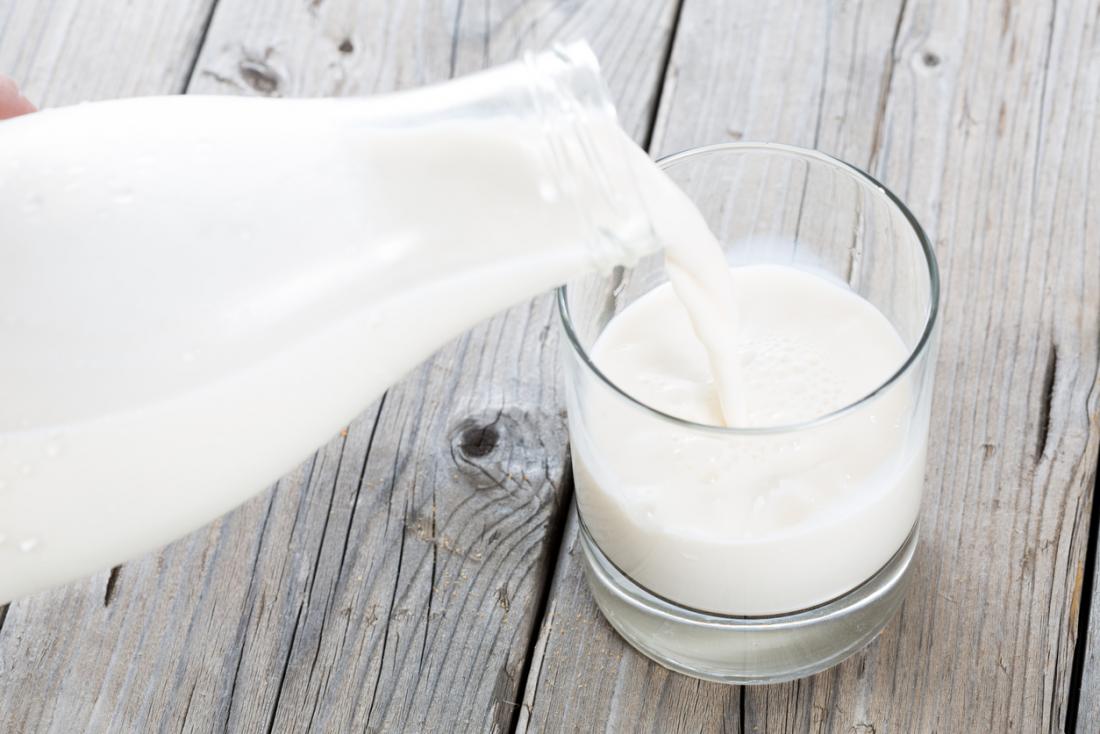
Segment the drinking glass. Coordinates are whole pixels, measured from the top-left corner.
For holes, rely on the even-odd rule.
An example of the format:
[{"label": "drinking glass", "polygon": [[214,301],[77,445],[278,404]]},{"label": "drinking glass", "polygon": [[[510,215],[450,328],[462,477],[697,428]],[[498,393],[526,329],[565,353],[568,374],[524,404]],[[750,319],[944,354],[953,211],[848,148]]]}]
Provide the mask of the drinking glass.
[{"label": "drinking glass", "polygon": [[[664,666],[696,677],[732,683],[771,683],[806,676],[835,664],[870,642],[898,610],[908,587],[917,539],[938,328],[939,281],[936,260],[926,234],[902,202],[867,173],[819,152],[777,144],[733,143],[693,149],[658,161],[661,167],[699,207],[732,267],[769,263],[794,267],[846,286],[878,309],[892,324],[906,349],[905,361],[883,383],[850,404],[801,424],[755,428],[699,425],[665,413],[633,397],[604,375],[590,354],[607,323],[637,299],[668,280],[660,254],[648,256],[630,267],[579,277],[558,290],[558,302],[568,345],[565,351],[568,417],[583,556],[590,589],[605,618],[631,645]],[[690,546],[690,517],[667,525],[644,506],[654,492],[677,492],[676,454],[687,444],[701,461],[724,452],[786,457],[772,480],[780,495],[785,482],[820,492],[821,505],[781,531]],[[822,475],[825,465],[852,485],[834,508]],[[901,406],[870,442],[852,443],[887,405]],[[593,430],[601,420],[628,427],[613,438],[619,448],[608,451],[606,431]],[[744,491],[744,481],[733,475],[716,477],[722,492]],[[646,431],[673,438],[666,442],[635,442]],[[632,445],[647,453],[643,468]]]}]

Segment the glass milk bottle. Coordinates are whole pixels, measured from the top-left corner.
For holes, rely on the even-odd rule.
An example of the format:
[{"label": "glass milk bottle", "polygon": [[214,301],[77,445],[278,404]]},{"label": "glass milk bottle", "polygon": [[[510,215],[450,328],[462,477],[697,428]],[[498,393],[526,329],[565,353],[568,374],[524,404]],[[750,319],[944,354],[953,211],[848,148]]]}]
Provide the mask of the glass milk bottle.
[{"label": "glass milk bottle", "polygon": [[0,603],[111,566],[176,538],[232,508],[285,473],[435,349],[484,317],[582,273],[630,260],[655,248],[651,226],[626,169],[630,157],[590,49],[575,44],[440,86],[370,99],[279,100],[220,97],[142,98],[49,110],[0,123],[0,597]]}]

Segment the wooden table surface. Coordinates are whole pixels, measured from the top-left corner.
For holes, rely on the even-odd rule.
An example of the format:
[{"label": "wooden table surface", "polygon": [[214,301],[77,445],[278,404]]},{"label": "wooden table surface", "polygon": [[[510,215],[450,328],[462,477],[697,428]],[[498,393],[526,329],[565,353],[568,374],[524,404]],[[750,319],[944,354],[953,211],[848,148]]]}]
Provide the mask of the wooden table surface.
[{"label": "wooden table surface", "polygon": [[625,127],[656,156],[703,143],[755,138],[816,147],[867,169],[906,200],[935,240],[945,281],[944,313],[922,533],[914,586],[900,615],[870,647],[828,672],[790,684],[745,688],[706,683],[667,672],[628,648],[600,617],[585,587],[577,548],[557,354],[561,342],[548,295],[495,317],[444,348],[287,477],[226,517],[156,553],[81,582],[0,608],[0,732],[317,731],[903,732],[1100,731],[1100,607],[1094,600],[1097,518],[1092,506],[1100,431],[1100,0],[803,0],[499,0],[494,3],[451,0],[0,0],[0,66],[43,106],[119,96],[175,93],[303,96],[363,95],[439,81],[508,60],[557,40],[587,38],[600,56]]}]

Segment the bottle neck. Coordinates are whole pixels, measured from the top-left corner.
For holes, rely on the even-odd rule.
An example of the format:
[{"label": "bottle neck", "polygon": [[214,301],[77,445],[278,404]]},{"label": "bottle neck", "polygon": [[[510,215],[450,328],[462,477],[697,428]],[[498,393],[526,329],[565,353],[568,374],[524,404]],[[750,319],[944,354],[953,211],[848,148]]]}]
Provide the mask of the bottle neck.
[{"label": "bottle neck", "polygon": [[416,130],[455,123],[460,125],[514,123],[523,135],[536,163],[540,193],[573,219],[588,239],[584,244],[593,269],[608,270],[615,265],[630,264],[657,249],[657,241],[639,184],[657,172],[647,155],[622,131],[594,55],[586,44],[579,42],[525,55],[524,59],[442,84],[378,98],[363,100],[355,109],[356,124],[378,129]]},{"label": "bottle neck", "polygon": [[549,185],[555,195],[568,198],[591,237],[588,245],[594,267],[605,271],[616,265],[633,264],[642,256],[657,249],[657,239],[638,184],[639,176],[646,176],[653,165],[645,154],[621,128],[594,54],[584,42],[578,42],[525,56],[524,63],[529,70],[533,106],[548,150]]}]

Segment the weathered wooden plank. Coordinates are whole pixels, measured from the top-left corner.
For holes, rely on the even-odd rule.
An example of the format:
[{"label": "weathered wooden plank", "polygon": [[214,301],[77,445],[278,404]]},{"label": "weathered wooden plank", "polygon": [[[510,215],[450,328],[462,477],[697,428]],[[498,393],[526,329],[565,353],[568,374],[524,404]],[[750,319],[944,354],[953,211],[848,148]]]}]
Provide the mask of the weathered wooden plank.
[{"label": "weathered wooden plank", "polygon": [[[1082,505],[1073,530],[1084,536],[1091,508],[1093,531],[1097,528],[1096,492],[1100,491],[1100,466],[1097,461],[1100,438],[1100,375],[1095,368],[1100,284],[1100,237],[1100,194],[1095,183],[1100,172],[1100,123],[1100,9],[1093,3],[1080,3],[1071,10],[1059,10],[1056,25],[1052,25],[1045,84],[1059,93],[1048,97],[1049,120],[1038,143],[1048,154],[1040,181],[1049,209],[1044,212],[1051,241],[1084,241],[1077,252],[1066,252],[1058,266],[1061,279],[1047,286],[1044,302],[1064,297],[1059,291],[1066,280],[1080,279],[1078,287],[1090,295],[1081,325],[1066,330],[1064,322],[1073,315],[1056,310],[1057,324],[1049,352],[1054,361],[1048,391],[1053,405],[1046,411],[1046,426],[1039,435],[1047,452],[1068,452],[1068,460],[1084,443],[1083,457],[1078,465],[1060,466],[1057,479],[1067,476],[1085,494],[1092,485],[1092,497]],[[1075,563],[1067,564],[1064,573],[1073,576],[1073,599],[1065,635],[1078,634],[1077,653],[1084,656],[1080,689],[1069,693],[1077,696],[1077,709],[1065,712],[1076,719],[1076,732],[1100,732],[1100,586],[1097,568],[1093,569],[1091,612],[1086,629],[1077,630],[1077,617],[1084,578],[1082,555],[1074,553]],[[1072,413],[1064,430],[1072,440],[1062,439],[1056,428],[1060,414],[1052,406],[1064,402]],[[1093,532],[1088,540],[1095,555],[1100,542],[1100,536]],[[1093,367],[1093,386],[1087,396],[1089,368]],[[1064,662],[1068,652],[1063,646],[1056,651]],[[1082,338],[1080,354],[1075,353],[1074,340]],[[1082,400],[1087,400],[1084,415],[1077,413]],[[1064,675],[1058,682],[1066,686]]]},{"label": "weathered wooden plank", "polygon": [[[1086,732],[1100,730],[1100,602],[1097,598],[1100,594],[1100,573],[1095,566],[1095,560],[1100,539],[1097,529],[1099,508],[1096,503],[1096,495],[1100,490],[1100,466],[1093,491],[1092,506],[1093,515],[1089,538],[1094,564],[1092,569],[1082,568],[1081,584],[1082,604],[1081,623],[1083,627],[1078,633],[1075,661],[1080,667],[1080,678],[1071,680],[1070,698],[1076,697],[1076,706],[1066,714],[1076,720],[1072,728],[1067,724],[1066,731]],[[1094,421],[1100,412],[1096,405],[1098,399],[1094,393],[1093,413]],[[1087,580],[1091,577],[1092,583],[1091,594],[1087,587]]]},{"label": "weathered wooden plank", "polygon": [[57,0],[48,3],[11,1],[0,4],[0,71],[18,80],[25,94],[41,106],[57,105],[110,97],[178,93],[186,87],[215,0],[154,1],[122,5],[112,0]]},{"label": "weathered wooden plank", "polygon": [[[443,350],[290,476],[239,510],[161,552],[125,565],[109,585],[107,577],[13,604],[0,634],[0,714],[24,729],[153,730],[501,730],[511,728],[528,651],[563,515],[562,475],[567,450],[557,394],[555,314],[548,296],[507,312]],[[431,82],[513,58],[523,49],[586,36],[601,56],[625,123],[639,138],[647,134],[675,9],[675,2],[512,2],[489,8],[453,3],[221,0],[188,92],[287,95],[365,94]]]},{"label": "weathered wooden plank", "polygon": [[1096,237],[1099,199],[1088,183],[1100,170],[1100,158],[1094,146],[1100,80],[1095,53],[1098,27],[1095,2],[993,4],[910,4],[898,30],[893,78],[883,120],[877,172],[909,202],[936,238],[945,280],[945,320],[929,472],[918,580],[900,619],[871,652],[800,688],[789,686],[749,698],[750,722],[772,730],[790,710],[790,721],[810,720],[822,710],[826,728],[839,731],[864,722],[881,731],[1061,731],[1065,722],[1098,435],[1096,412],[1100,323],[1100,241]]},{"label": "weathered wooden plank", "polygon": [[[724,4],[686,0],[659,115],[657,150],[671,150],[728,136],[810,144],[870,168],[908,201],[937,241],[946,285],[943,337],[918,576],[902,614],[869,649],[827,673],[787,685],[744,689],[743,724],[746,731],[1050,731],[1063,727],[1097,448],[1098,336],[1100,332],[1100,200],[1087,186],[1100,168],[1095,142],[1099,85],[1096,3],[1012,4],[917,2],[887,8],[867,3],[761,11],[754,2]],[[657,688],[625,684],[661,675],[637,654],[623,650],[580,588],[580,558],[566,552],[555,575],[550,616],[544,622],[525,698],[524,729],[610,728],[622,713],[635,715]],[[581,649],[609,649],[617,665],[583,696],[570,695],[567,682],[594,663]],[[660,727],[664,731],[718,728],[714,705]],[[1098,729],[1092,710],[1082,715],[1080,732]]]},{"label": "weathered wooden plank", "polygon": [[[660,105],[652,149],[657,156],[708,143],[745,139],[782,141],[830,150],[853,161],[866,161],[889,66],[892,36],[901,3],[847,3],[831,12],[827,4],[788,4],[781,7],[749,2],[719,3],[685,0]],[[519,731],[738,731],[743,725],[744,692],[738,687],[706,683],[664,671],[629,648],[600,617],[586,590],[574,526],[569,527],[551,593],[551,604],[540,637],[525,696]],[[681,702],[673,711],[652,705],[657,700]],[[570,683],[578,677],[586,687],[580,696]]]}]

